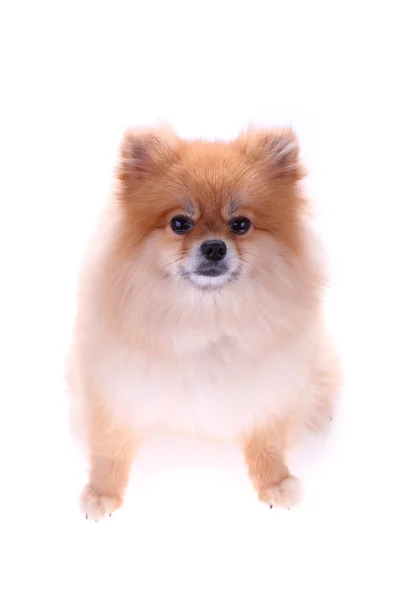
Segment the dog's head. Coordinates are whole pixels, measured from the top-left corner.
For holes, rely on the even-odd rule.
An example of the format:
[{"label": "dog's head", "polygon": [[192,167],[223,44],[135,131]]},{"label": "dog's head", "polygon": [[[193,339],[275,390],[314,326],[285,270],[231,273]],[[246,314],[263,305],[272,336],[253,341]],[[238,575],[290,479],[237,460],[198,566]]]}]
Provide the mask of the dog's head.
[{"label": "dog's head", "polygon": [[119,176],[121,183],[120,198],[126,218],[126,242],[131,241],[132,249],[151,239],[146,257],[152,264],[152,270],[161,276],[173,277],[204,290],[212,291],[228,285],[242,278],[260,277],[271,258],[271,241],[275,241],[294,253],[301,251],[300,219],[304,201],[298,191],[297,183],[303,175],[297,140],[290,129],[245,133],[231,143],[195,141],[184,141],[171,134],[152,131],[126,134],[122,146]]}]

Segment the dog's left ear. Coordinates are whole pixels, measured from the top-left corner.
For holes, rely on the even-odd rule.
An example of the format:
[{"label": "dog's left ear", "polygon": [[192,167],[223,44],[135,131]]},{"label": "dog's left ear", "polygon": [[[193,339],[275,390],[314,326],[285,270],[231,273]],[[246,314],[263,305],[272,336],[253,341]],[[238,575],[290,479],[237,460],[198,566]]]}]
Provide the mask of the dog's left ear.
[{"label": "dog's left ear", "polygon": [[290,180],[294,181],[299,180],[305,176],[305,170],[300,160],[300,151],[298,139],[294,132],[291,128],[277,128],[263,131],[248,132],[242,139],[245,143],[246,150],[254,161],[258,163],[268,171],[268,175],[273,178],[278,179]]}]

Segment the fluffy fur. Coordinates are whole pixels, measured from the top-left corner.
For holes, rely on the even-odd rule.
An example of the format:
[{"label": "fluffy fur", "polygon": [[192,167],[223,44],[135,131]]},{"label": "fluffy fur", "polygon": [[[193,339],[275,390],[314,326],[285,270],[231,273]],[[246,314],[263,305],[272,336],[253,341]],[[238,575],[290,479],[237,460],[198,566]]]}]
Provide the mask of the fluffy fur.
[{"label": "fluffy fur", "polygon": [[[116,190],[105,210],[88,251],[81,276],[76,326],[69,371],[74,425],[89,450],[90,476],[81,498],[82,509],[89,518],[100,519],[121,506],[135,452],[145,436],[156,429],[237,441],[242,447],[252,481],[260,499],[274,505],[292,506],[299,498],[299,483],[289,472],[285,462],[285,452],[306,427],[317,430],[330,420],[338,379],[337,357],[325,330],[322,315],[322,298],[325,281],[325,262],[322,249],[310,226],[307,203],[298,186],[305,172],[300,164],[298,143],[291,130],[248,131],[231,142],[184,141],[168,131],[128,131],[123,138],[116,175]],[[226,272],[217,277],[197,275],[200,243],[210,238],[226,241]],[[186,235],[177,235],[169,224],[175,215],[185,215],[195,225]],[[245,235],[235,235],[228,226],[237,217],[247,217],[253,225]]]}]

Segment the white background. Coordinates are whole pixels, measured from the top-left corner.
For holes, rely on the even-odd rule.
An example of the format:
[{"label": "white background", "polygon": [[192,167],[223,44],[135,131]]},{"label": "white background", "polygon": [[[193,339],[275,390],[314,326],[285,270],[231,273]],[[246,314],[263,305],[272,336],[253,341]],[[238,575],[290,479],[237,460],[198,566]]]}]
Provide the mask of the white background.
[{"label": "white background", "polygon": [[[0,255],[1,306],[0,455],[0,598],[54,598],[221,599],[284,598],[399,598],[399,413],[399,167],[398,22],[394,2],[251,2],[149,2],[7,1],[1,6]],[[309,190],[319,207],[322,228],[331,257],[333,285],[328,298],[328,316],[342,354],[345,378],[341,407],[329,438],[310,442],[293,457],[293,467],[304,479],[306,494],[302,506],[291,511],[270,510],[256,502],[238,452],[159,440],[144,448],[133,468],[131,488],[124,509],[100,525],[84,521],[77,509],[77,498],[86,475],[84,462],[69,436],[63,370],[74,310],[75,278],[83,245],[97,210],[106,197],[119,138],[126,124],[151,123],[157,118],[169,120],[180,134],[230,138],[250,121],[293,124],[299,133],[310,174]]]}]

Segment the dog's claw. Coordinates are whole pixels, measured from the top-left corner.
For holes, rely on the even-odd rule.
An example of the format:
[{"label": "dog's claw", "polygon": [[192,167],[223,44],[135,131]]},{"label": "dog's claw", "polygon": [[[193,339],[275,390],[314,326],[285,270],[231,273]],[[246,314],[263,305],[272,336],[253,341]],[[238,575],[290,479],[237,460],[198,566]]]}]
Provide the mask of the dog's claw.
[{"label": "dog's claw", "polygon": [[88,520],[88,514],[85,515],[86,520]]},{"label": "dog's claw", "polygon": [[273,507],[273,505],[270,503],[269,505],[271,510]]},{"label": "dog's claw", "polygon": [[109,516],[110,518],[112,515],[112,513],[110,513]]}]

